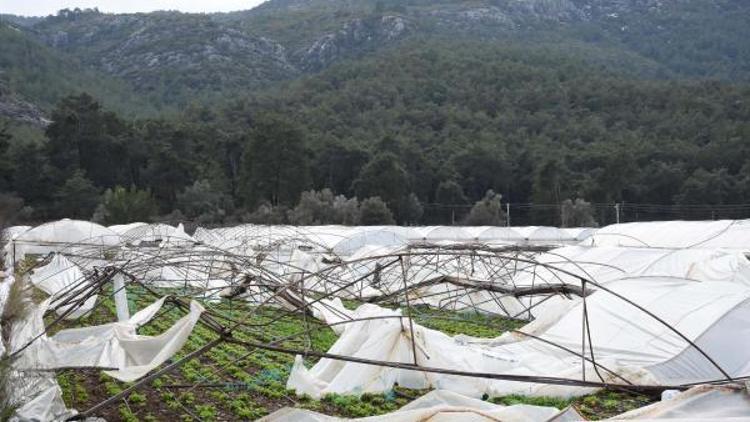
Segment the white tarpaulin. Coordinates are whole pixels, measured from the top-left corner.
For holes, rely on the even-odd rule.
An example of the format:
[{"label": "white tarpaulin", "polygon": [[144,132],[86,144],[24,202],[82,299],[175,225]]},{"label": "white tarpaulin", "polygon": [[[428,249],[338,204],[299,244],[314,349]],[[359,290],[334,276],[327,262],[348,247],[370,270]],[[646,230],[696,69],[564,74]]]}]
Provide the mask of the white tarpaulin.
[{"label": "white tarpaulin", "polygon": [[121,235],[124,240],[135,245],[139,245],[145,242],[150,243],[158,242],[160,246],[188,246],[196,243],[195,239],[185,233],[184,228],[181,223],[176,227],[165,224],[136,224],[121,232]]},{"label": "white tarpaulin", "polygon": [[107,247],[117,245],[120,241],[120,236],[115,232],[95,223],[77,220],[64,219],[57,221],[51,222],[34,227],[17,235],[10,243],[11,254],[16,263],[22,261],[26,254],[38,254],[42,255],[65,250],[70,251],[81,248],[85,249],[93,247]]},{"label": "white tarpaulin", "polygon": [[436,390],[428,393],[403,407],[397,411],[383,415],[351,419],[338,418],[307,410],[291,408],[284,408],[260,420],[264,422],[328,422],[347,421],[370,422],[444,422],[452,421],[461,422],[534,422],[554,420],[560,422],[579,420],[580,416],[573,409],[559,410],[553,407],[548,407],[525,405],[502,406],[476,399],[463,396],[449,391]]},{"label": "white tarpaulin", "polygon": [[[79,284],[84,280],[84,275],[78,266],[71,262],[61,254],[55,254],[48,264],[34,270],[30,276],[30,279],[33,285],[48,294],[53,298],[58,298],[80,288]],[[66,315],[65,319],[76,319],[87,314],[95,306],[97,299],[97,295],[92,295],[82,305]],[[72,305],[65,305],[56,310],[56,314],[61,315],[68,311]]]},{"label": "white tarpaulin", "polygon": [[[669,278],[648,278],[609,283],[609,288],[653,313],[702,349],[724,370],[734,378],[750,374],[750,290],[734,283],[699,283]],[[591,342],[585,341],[585,350],[588,357],[592,343],[597,362],[633,383],[669,385],[723,379],[722,373],[704,356],[668,327],[642,310],[607,292],[598,291],[587,298]],[[421,366],[474,372],[530,376],[548,376],[579,380],[583,378],[581,357],[552,344],[572,350],[582,350],[582,304],[578,303],[544,329],[535,333],[542,341],[511,333],[492,340],[471,339],[465,336],[451,337],[415,324],[416,363]],[[354,363],[324,358],[308,370],[298,358],[286,385],[299,393],[317,397],[330,393],[351,394],[388,391],[395,383],[412,388],[442,388],[474,397],[518,394],[568,397],[592,392],[590,388],[571,387],[445,375]],[[391,317],[349,323],[328,353],[379,361],[414,363],[412,337],[408,323],[399,318],[401,313],[366,304],[355,310],[354,319],[382,316]],[[592,364],[586,363],[586,380],[599,380]],[[621,379],[600,369],[604,381],[622,383]]]},{"label": "white tarpaulin", "polygon": [[[89,367],[118,368],[105,373],[119,380],[127,382],[141,377],[167,360],[182,347],[204,309],[198,302],[191,302],[190,312],[179,320],[166,331],[158,336],[143,336],[136,333],[137,328],[150,320],[163,305],[165,299],[160,299],[132,316],[127,322],[117,322],[104,325],[62,330],[51,337],[42,335],[20,354],[16,366],[19,370],[30,369],[50,369],[64,367]],[[43,317],[48,302],[43,302],[22,325],[14,329],[12,346],[14,351],[24,346],[28,341],[44,331]]]},{"label": "white tarpaulin", "polygon": [[665,248],[719,248],[748,250],[750,237],[750,220],[722,220],[718,221],[682,221],[640,222],[617,224],[604,227],[582,242],[582,244],[592,246],[615,246]]},{"label": "white tarpaulin", "polygon": [[580,285],[579,276],[598,283],[605,283],[625,277],[678,277],[707,282],[719,281],[740,283],[750,286],[750,262],[744,254],[733,251],[714,249],[664,249],[633,247],[616,247],[606,246],[598,247],[570,246],[551,250],[535,258],[538,263],[525,265],[513,278],[513,284],[519,286],[566,283]]}]

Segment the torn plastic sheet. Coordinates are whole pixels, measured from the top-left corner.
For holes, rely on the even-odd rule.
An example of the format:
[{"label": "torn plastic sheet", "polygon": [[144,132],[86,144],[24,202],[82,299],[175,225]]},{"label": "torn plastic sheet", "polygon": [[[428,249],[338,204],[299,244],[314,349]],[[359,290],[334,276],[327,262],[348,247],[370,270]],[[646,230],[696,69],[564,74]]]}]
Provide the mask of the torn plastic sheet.
[{"label": "torn plastic sheet", "polygon": [[[135,380],[143,376],[160,365],[172,356],[183,346],[204,309],[199,303],[192,301],[190,307],[190,312],[172,325],[168,330],[157,336],[145,336],[136,334],[136,329],[153,318],[166,300],[162,298],[135,314],[126,322],[118,322],[97,326],[62,330],[50,338],[43,334],[21,353],[16,365],[20,369],[50,369],[68,367],[91,367],[118,368],[105,373],[121,381],[127,382]],[[31,315],[24,325],[15,330],[13,344],[16,349],[24,346],[28,341],[44,331],[43,316],[49,301],[44,301]]]},{"label": "torn plastic sheet", "polygon": [[449,391],[434,390],[393,412],[384,415],[359,418],[347,419],[330,416],[308,410],[289,408],[284,408],[262,419],[263,422],[333,422],[346,420],[364,422],[432,422],[445,421],[474,422],[520,422],[557,421],[563,422],[580,420],[581,416],[572,408],[562,410],[552,407],[521,405],[503,406],[476,399],[463,396]]},{"label": "torn plastic sheet", "polygon": [[55,421],[64,420],[77,414],[76,410],[67,409],[62,398],[62,392],[59,386],[55,382],[55,385],[47,388],[31,400],[27,402],[17,410],[14,416],[10,419],[12,422],[19,421]]},{"label": "torn plastic sheet", "polygon": [[[53,298],[59,297],[68,293],[73,289],[76,289],[85,278],[83,273],[79,267],[60,254],[54,254],[50,262],[46,265],[34,270],[30,276],[30,279],[33,285],[48,294]],[[77,319],[89,313],[95,306],[97,299],[97,295],[92,295],[79,307],[64,317],[69,320]],[[55,310],[58,315],[66,314],[72,305],[64,305]]]},{"label": "torn plastic sheet", "polygon": [[[465,336],[452,336],[414,324],[414,335],[400,313],[366,303],[357,309],[338,340],[329,350],[330,354],[387,362],[415,363],[421,366],[474,372],[527,376],[546,376],[577,380],[584,379],[616,383],[623,383],[622,377],[637,385],[673,385],[708,381],[724,378],[719,369],[674,331],[672,327],[694,342],[733,377],[750,376],[750,366],[746,358],[746,350],[750,350],[750,290],[735,283],[697,283],[678,279],[655,278],[612,282],[609,288],[663,319],[666,325],[629,303],[605,291],[594,292],[587,300],[591,339],[597,363],[612,371],[596,370],[590,362],[581,363],[581,357],[569,350],[582,350],[582,303],[563,311],[558,319],[537,329],[541,340],[510,333],[495,339],[478,340]],[[323,358],[310,369],[305,368],[301,359],[297,359],[287,383],[288,388],[317,398],[329,393],[352,394],[389,391],[396,384],[409,388],[432,388],[445,389],[473,397],[519,394],[534,396],[572,397],[591,393],[592,388],[465,377],[348,362]],[[586,357],[590,354],[591,344],[585,343]]]}]

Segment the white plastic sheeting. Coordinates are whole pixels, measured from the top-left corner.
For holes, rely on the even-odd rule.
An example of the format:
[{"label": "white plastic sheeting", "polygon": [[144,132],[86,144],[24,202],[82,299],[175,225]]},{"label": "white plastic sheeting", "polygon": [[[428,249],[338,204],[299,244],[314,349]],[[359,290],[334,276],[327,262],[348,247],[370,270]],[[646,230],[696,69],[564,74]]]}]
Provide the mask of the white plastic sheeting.
[{"label": "white plastic sheeting", "polygon": [[19,262],[28,254],[45,254],[66,250],[72,250],[76,247],[104,246],[104,247],[117,245],[120,241],[120,236],[116,233],[103,226],[86,221],[64,219],[40,225],[19,234],[11,241],[10,250],[15,262]]},{"label": "white plastic sheeting", "polygon": [[568,239],[576,241],[582,241],[592,236],[598,229],[596,228],[587,227],[583,228],[565,228],[561,229],[568,237]]},{"label": "white plastic sheeting", "polygon": [[748,242],[750,238],[750,220],[721,220],[719,221],[672,221],[627,223],[611,225],[600,229],[588,239],[584,240],[583,244],[593,246],[615,246],[665,248],[721,248],[746,250],[750,249]]},{"label": "white plastic sheeting", "polygon": [[338,418],[307,410],[291,408],[284,408],[260,420],[264,422],[333,422],[346,420],[364,422],[438,422],[446,421],[469,422],[534,422],[554,420],[560,422],[579,420],[581,416],[571,409],[559,410],[553,407],[522,405],[503,406],[476,399],[463,396],[449,391],[437,390],[430,392],[399,409],[398,411],[378,416],[350,419]]},{"label": "white plastic sheeting", "polygon": [[471,241],[474,237],[471,232],[460,226],[427,226],[423,227],[417,227],[413,229],[413,237],[409,240],[416,241],[420,241],[429,243],[442,241],[459,242]]},{"label": "white plastic sheeting", "polygon": [[64,403],[62,391],[56,383],[46,388],[39,394],[16,410],[15,416],[10,419],[12,421],[59,421],[66,420],[77,413],[76,411],[67,409]]},{"label": "white plastic sheeting", "polygon": [[[42,290],[48,294],[53,298],[58,298],[74,291],[84,279],[84,275],[78,266],[74,264],[61,254],[55,254],[47,265],[35,269],[30,276],[30,280],[34,286]],[[65,319],[76,319],[85,315],[91,311],[95,305],[97,300],[98,295],[92,295],[80,306],[65,316]],[[68,311],[73,305],[65,305],[56,310],[57,315],[62,315]]]},{"label": "white plastic sheeting", "polygon": [[122,273],[118,272],[112,279],[113,283],[114,296],[117,320],[120,322],[125,322],[130,319],[129,308],[127,297],[127,292],[125,288],[126,283]]},{"label": "white plastic sheeting", "polygon": [[220,239],[228,241],[232,240],[246,248],[258,250],[274,247],[283,244],[288,244],[293,241],[302,239],[300,228],[292,226],[272,225],[260,225],[246,224],[238,226],[205,230]]},{"label": "white plastic sheeting", "polygon": [[7,228],[3,230],[3,235],[5,240],[8,241],[14,238],[24,232],[32,228],[32,226],[28,226],[22,225],[24,226],[12,226]]},{"label": "white plastic sheeting", "polygon": [[[471,339],[464,336],[453,337],[416,325],[413,337],[407,324],[399,320],[400,312],[383,309],[373,305],[362,305],[353,315],[354,319],[382,316],[390,317],[349,323],[328,353],[381,361],[413,363],[412,336],[417,347],[416,358],[420,366],[478,372],[533,376],[550,376],[579,380],[583,378],[581,358],[553,344],[572,350],[585,350],[588,357],[592,343],[597,362],[633,383],[669,385],[723,379],[722,373],[684,339],[646,312],[607,292],[599,291],[587,298],[591,342],[582,347],[582,307],[579,303],[563,313],[561,318],[534,333],[545,341],[516,334],[506,334],[494,340]],[[750,376],[750,365],[745,352],[750,349],[750,290],[734,283],[698,283],[673,279],[648,278],[609,283],[609,288],[656,315],[706,352],[731,377]],[[567,397],[590,393],[592,388],[560,386],[453,376],[322,359],[308,371],[299,358],[294,366],[287,385],[299,393],[319,397],[328,393],[351,394],[388,391],[396,383],[404,387],[445,389],[474,397],[514,394]],[[586,380],[600,379],[591,364],[585,363]],[[618,378],[600,368],[605,382],[623,382]]]},{"label": "white plastic sheeting", "polygon": [[338,335],[342,334],[346,328],[346,324],[337,324],[340,322],[349,321],[353,319],[354,311],[351,311],[345,308],[340,298],[335,298],[331,300],[323,299],[314,304],[310,305],[314,317],[322,321],[325,321],[331,324],[331,329]]},{"label": "white plastic sheeting", "polygon": [[[350,261],[405,250],[406,239],[439,243],[566,244],[592,235],[579,246],[557,249],[541,256],[540,261],[592,279],[629,298],[665,320],[697,344],[733,377],[750,375],[746,350],[750,350],[750,265],[745,254],[750,247],[750,221],[637,223],[612,226],[599,230],[540,227],[433,227],[410,229],[386,226],[362,228],[335,226],[303,227],[249,225],[226,229],[198,230],[192,238],[180,227],[138,224],[106,228],[85,222],[64,220],[16,233],[20,254],[76,249],[77,244],[110,247],[120,241],[119,231],[128,238],[113,262],[136,262],[132,269],[140,280],[167,287],[197,287],[217,291],[229,282],[256,275],[199,259],[201,249],[220,248],[249,256],[263,250],[254,263],[288,281],[338,263],[326,254],[332,253]],[[412,334],[399,313],[369,304],[348,312],[337,298],[311,306],[315,316],[329,322],[340,336],[330,353],[396,362],[413,363],[412,336],[416,344],[419,365],[467,371],[580,379],[599,380],[594,368],[566,350],[516,333],[488,340],[459,336],[453,337],[416,325]],[[640,384],[671,384],[722,379],[722,373],[687,342],[643,311],[601,290],[586,299],[596,361],[631,381]],[[124,380],[137,379],[178,351],[203,309],[194,302],[190,313],[164,334],[155,337],[137,336],[137,326],[154,315],[145,309],[129,318],[121,312],[118,323],[63,331],[51,337],[44,336],[24,353],[29,367],[38,365],[116,367],[110,374]],[[316,396],[332,392],[347,394],[389,390],[396,382],[405,387],[446,389],[471,396],[513,394],[570,396],[588,393],[592,389],[492,380],[425,373],[324,359],[308,370],[298,359],[289,380],[289,387]],[[520,286],[550,282],[580,283],[579,278],[533,264],[520,264],[513,280],[498,280],[496,268],[475,267],[463,257],[453,258],[435,249],[434,265],[422,265],[405,257],[402,264],[379,272],[377,284],[371,277],[340,293],[371,297],[403,289],[405,270],[410,284],[443,275],[514,284]],[[521,330],[572,350],[581,351],[582,307],[580,299],[553,298],[533,309],[536,319]],[[486,291],[469,291],[457,296],[455,288],[443,283],[411,292],[411,302],[455,310],[476,309],[497,313],[523,310],[520,300],[508,296],[500,300]],[[55,295],[82,278],[81,269],[90,269],[97,257],[76,266],[59,255],[32,275],[32,282]],[[40,376],[33,389],[25,390],[30,414],[47,415],[65,411],[59,408],[39,406],[41,400],[59,404],[59,389],[53,380]],[[376,260],[367,259],[335,269],[328,275],[342,285],[376,269]],[[427,406],[412,414],[435,420],[478,416],[476,411],[427,412]],[[193,257],[159,254],[152,241],[160,247],[190,247]],[[42,332],[40,315],[20,329],[25,337]],[[306,411],[291,411],[285,416],[323,417]],[[342,323],[349,320],[383,315],[394,318]],[[0,308],[8,285],[0,282]],[[607,382],[621,381],[600,369]],[[323,291],[340,286],[335,284],[315,287]],[[412,247],[410,253],[430,252]]]},{"label": "white plastic sheeting", "polygon": [[108,230],[109,229],[120,235],[122,235],[136,228],[141,227],[148,226],[148,223],[140,222],[132,222],[134,223],[116,225],[108,226]]},{"label": "white plastic sheeting", "polygon": [[593,233],[594,229],[585,228],[567,229],[560,229],[555,227],[535,226],[504,227],[496,226],[477,226],[473,227],[451,226],[428,226],[424,227],[417,227],[412,230],[412,234],[409,240],[417,242],[440,243],[474,242],[508,244],[557,245],[573,243],[585,239]]},{"label": "white plastic sheeting", "polygon": [[431,226],[415,227],[381,226],[354,227],[330,225],[326,226],[285,226],[243,225],[237,227],[210,229],[199,228],[194,235],[197,240],[219,247],[226,245],[236,248],[241,244],[248,248],[263,249],[281,246],[291,248],[302,246],[318,252],[330,252],[346,256],[350,255],[363,246],[401,246],[409,242],[439,244],[472,243],[531,245],[561,245],[574,243],[589,237],[595,230],[591,228],[560,229],[552,227],[529,226],[525,227],[477,226]]},{"label": "white plastic sheeting", "polygon": [[204,309],[201,305],[193,301],[190,306],[190,312],[171,326],[168,330],[157,336],[143,336],[136,333],[137,328],[152,319],[161,308],[164,302],[163,298],[134,314],[127,322],[117,322],[104,325],[62,330],[51,337],[39,334],[44,332],[43,316],[48,305],[48,301],[44,302],[36,309],[18,327],[14,327],[11,348],[13,352],[22,348],[31,340],[35,339],[28,347],[21,352],[15,366],[18,370],[33,369],[50,369],[68,367],[88,367],[117,368],[104,372],[121,381],[127,382],[135,380],[143,376],[160,365],[176,353],[184,344]]},{"label": "white plastic sheeting", "polygon": [[745,254],[730,250],[708,249],[667,249],[636,247],[601,247],[569,246],[552,250],[536,257],[535,264],[523,265],[513,279],[513,284],[526,286],[534,284],[551,283],[566,283],[580,285],[579,276],[598,283],[604,283],[626,277],[660,276],[669,277],[677,277],[707,282],[720,281],[741,283],[750,286],[750,263]]},{"label": "white plastic sheeting", "polygon": [[540,244],[549,243],[560,243],[568,241],[575,240],[575,237],[563,230],[555,227],[541,226],[526,226],[522,227],[514,227],[514,229],[522,235],[527,242],[532,243],[542,243]]},{"label": "white plastic sheeting", "polygon": [[196,243],[195,239],[185,233],[184,228],[181,224],[176,227],[164,224],[151,224],[145,225],[137,224],[122,233],[122,238],[127,241],[135,245],[139,245],[145,242],[151,243],[158,242],[160,246],[187,246]]},{"label": "white plastic sheeting", "polygon": [[624,413],[609,419],[611,421],[628,421],[632,420],[649,421],[694,422],[723,421],[745,421],[750,420],[750,397],[746,388],[735,386],[720,387],[708,386],[696,386],[670,399]]},{"label": "white plastic sheeting", "polygon": [[469,232],[473,239],[480,242],[488,242],[507,243],[511,244],[523,242],[524,236],[513,228],[509,227],[487,226],[475,226],[471,227],[466,227],[465,230]]},{"label": "white plastic sheeting", "polygon": [[325,250],[340,256],[352,255],[356,251],[365,246],[403,246],[407,244],[407,240],[398,230],[394,230],[388,226],[362,227],[322,226],[310,226],[305,229],[305,235],[311,242],[322,246]]}]

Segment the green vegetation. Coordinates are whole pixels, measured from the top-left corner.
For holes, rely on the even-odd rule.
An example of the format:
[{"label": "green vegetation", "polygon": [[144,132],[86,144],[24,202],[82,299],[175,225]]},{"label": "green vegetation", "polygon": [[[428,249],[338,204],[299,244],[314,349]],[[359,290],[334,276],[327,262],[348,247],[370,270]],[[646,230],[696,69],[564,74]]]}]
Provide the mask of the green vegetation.
[{"label": "green vegetation", "polygon": [[499,336],[504,332],[522,327],[525,323],[521,321],[515,321],[500,317],[470,312],[463,313],[438,310],[427,307],[421,306],[413,309],[412,317],[414,318],[415,322],[423,326],[440,331],[452,336],[462,334],[474,337],[478,337],[493,338]]},{"label": "green vegetation", "polygon": [[654,398],[635,393],[603,390],[596,393],[574,399],[563,399],[548,397],[529,397],[517,395],[512,395],[492,398],[490,401],[497,404],[506,405],[524,404],[542,406],[550,406],[562,409],[572,405],[581,415],[590,420],[595,420],[609,418],[631,410],[645,406],[653,402]]},{"label": "green vegetation", "polygon": [[94,215],[94,220],[99,221],[106,225],[121,224],[137,221],[147,221],[157,214],[156,203],[148,191],[139,190],[135,188],[127,189],[117,185],[114,189],[107,189],[104,193],[99,207]]},{"label": "green vegetation", "polygon": [[148,104],[146,100],[134,93],[130,87],[121,80],[87,69],[77,59],[72,58],[29,37],[20,30],[0,22],[0,43],[3,47],[0,51],[0,86],[4,85],[46,110],[50,110],[66,96],[76,93],[86,91],[100,99],[106,106],[126,115],[146,116],[156,113],[156,108]]},{"label": "green vegetation", "polygon": [[[565,6],[570,4],[545,2],[544,7],[530,8],[524,13],[509,7],[507,2],[466,0],[354,0],[333,3],[325,0],[300,2],[276,0],[264,4],[253,11],[230,14],[223,18],[256,33],[266,34],[294,51],[307,47],[311,40],[323,33],[335,32],[352,20],[358,18],[365,20],[391,15],[400,16],[415,22],[414,36],[455,38],[462,37],[481,38],[491,42],[526,43],[531,46],[545,44],[566,54],[586,57],[592,65],[624,70],[639,75],[725,78],[747,80],[748,72],[747,44],[743,41],[750,35],[746,22],[747,4],[730,0],[709,2],[694,0],[643,5],[607,0],[571,2],[587,10],[588,20],[566,15]],[[476,17],[484,11],[487,17],[470,19],[464,13],[473,9]],[[493,7],[498,9],[500,16],[490,13]],[[572,21],[560,26],[557,19]]]},{"label": "green vegetation", "polygon": [[92,10],[65,10],[36,24],[33,29],[46,41],[87,66],[117,76],[120,82],[125,81],[131,92],[156,107],[169,109],[186,107],[195,102],[216,102],[227,96],[245,93],[264,85],[296,75],[295,69],[289,64],[278,50],[280,46],[271,40],[237,29],[232,25],[220,25],[210,15],[163,12],[115,16]]},{"label": "green vegetation", "polygon": [[4,392],[0,399],[0,421],[4,422],[9,420],[14,414],[19,405],[20,404],[10,399],[9,395],[4,393],[5,391],[9,391],[11,387],[10,368],[10,359],[6,356],[0,356],[0,392]]},{"label": "green vegetation", "polygon": [[[645,81],[626,78],[544,50],[526,50],[471,42],[411,43],[362,59],[335,65],[323,72],[218,108],[192,107],[178,119],[126,120],[102,108],[90,95],[68,97],[55,110],[43,144],[10,142],[2,158],[9,166],[8,190],[22,197],[36,219],[94,214],[91,184],[100,193],[120,186],[152,193],[161,216],[180,210],[186,218],[211,224],[245,221],[286,223],[295,220],[294,211],[303,191],[329,189],[334,198],[343,195],[343,199],[381,197],[396,223],[426,224],[464,221],[474,203],[480,204],[469,223],[502,223],[502,208],[482,200],[490,190],[502,196],[502,202],[552,205],[551,211],[516,217],[516,224],[584,224],[609,222],[582,202],[669,204],[726,204],[750,202],[749,86],[714,82]],[[346,221],[332,212],[311,220],[322,224]],[[75,197],[83,198],[77,210],[53,202]],[[376,224],[389,220],[381,207],[374,207]],[[570,199],[565,216],[559,210]]]},{"label": "green vegetation", "polygon": [[319,411],[328,408],[333,410],[340,416],[350,418],[372,416],[394,411],[411,401],[402,395],[400,396],[393,392],[386,394],[364,394],[358,397],[331,394],[323,397],[317,409],[314,407],[304,407]]},{"label": "green vegetation", "polygon": [[[170,419],[181,417],[191,420],[194,416],[204,420],[257,419],[281,407],[298,404],[302,407],[329,412],[340,415],[363,415],[388,413],[409,401],[392,393],[380,395],[366,395],[360,398],[328,397],[320,401],[296,397],[293,392],[287,391],[285,385],[293,360],[293,356],[259,350],[249,350],[234,344],[224,343],[210,351],[203,357],[186,362],[177,372],[155,380],[143,390],[130,395],[110,416],[118,420],[147,420],[157,414]],[[84,408],[107,396],[119,393],[127,386],[102,374],[96,377],[91,374],[75,374],[65,371],[58,376],[67,404],[75,403]],[[305,326],[300,317],[284,317],[263,331],[243,330],[235,334],[236,339],[269,342],[299,333]],[[278,312],[266,310],[250,315],[255,310],[241,303],[217,305],[223,314],[239,319],[248,318],[247,323],[263,325],[280,316]],[[177,360],[216,337],[215,333],[202,325],[198,325],[184,348],[172,360]],[[182,315],[174,309],[140,329],[140,334],[155,335],[162,332]],[[326,328],[318,328],[309,337],[309,346],[318,351],[327,351],[336,339],[332,331]],[[114,302],[109,298],[104,301],[103,311],[88,317],[87,323],[101,323],[114,316]],[[86,377],[92,378],[103,385],[105,391],[92,392],[89,397],[76,396],[75,392],[81,391],[81,385],[87,382]],[[137,307],[145,306],[154,298],[134,289],[130,294],[137,296]],[[289,347],[305,348],[306,338],[300,337],[280,343]],[[212,387],[192,389],[182,386],[205,382]]]},{"label": "green vegetation", "polygon": [[505,214],[501,202],[501,196],[490,189],[487,192],[484,198],[476,203],[471,209],[466,219],[466,224],[477,226],[488,225],[501,226],[505,224]]},{"label": "green vegetation", "polygon": [[27,316],[29,309],[29,304],[32,299],[32,290],[27,280],[19,278],[10,287],[5,300],[3,311],[0,315],[0,342],[3,342],[5,352],[0,355],[0,422],[4,422],[10,420],[17,408],[24,403],[18,402],[6,392],[14,390],[16,381],[11,375],[11,366],[13,362],[12,358],[7,354],[9,349],[10,331],[12,325],[17,323]]}]

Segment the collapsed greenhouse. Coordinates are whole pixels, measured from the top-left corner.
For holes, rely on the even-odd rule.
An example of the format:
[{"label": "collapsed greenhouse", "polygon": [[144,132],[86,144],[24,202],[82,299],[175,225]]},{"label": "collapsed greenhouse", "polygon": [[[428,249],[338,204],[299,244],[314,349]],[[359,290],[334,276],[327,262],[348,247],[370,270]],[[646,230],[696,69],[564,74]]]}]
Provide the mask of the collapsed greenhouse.
[{"label": "collapsed greenhouse", "polygon": [[[318,421],[363,417],[368,421],[479,420],[526,421],[607,418],[614,420],[700,420],[750,417],[750,398],[745,387],[750,370],[750,221],[626,223],[594,230],[545,227],[310,227],[245,225],[188,232],[181,226],[139,223],[107,227],[84,221],[63,220],[32,227],[14,227],[4,230],[4,275],[0,287],[4,402],[15,420],[118,419],[271,420]],[[630,406],[596,402],[607,391]]]}]

